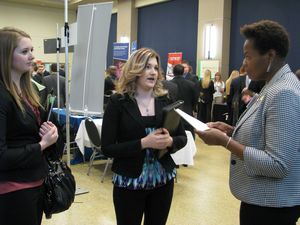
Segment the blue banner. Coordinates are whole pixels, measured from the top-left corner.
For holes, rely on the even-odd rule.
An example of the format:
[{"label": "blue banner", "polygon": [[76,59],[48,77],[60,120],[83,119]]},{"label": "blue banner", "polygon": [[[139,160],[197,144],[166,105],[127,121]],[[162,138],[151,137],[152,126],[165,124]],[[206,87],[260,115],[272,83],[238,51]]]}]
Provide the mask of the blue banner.
[{"label": "blue banner", "polygon": [[129,43],[119,43],[115,42],[114,44],[113,42],[113,59],[122,60],[127,61],[129,56]]}]

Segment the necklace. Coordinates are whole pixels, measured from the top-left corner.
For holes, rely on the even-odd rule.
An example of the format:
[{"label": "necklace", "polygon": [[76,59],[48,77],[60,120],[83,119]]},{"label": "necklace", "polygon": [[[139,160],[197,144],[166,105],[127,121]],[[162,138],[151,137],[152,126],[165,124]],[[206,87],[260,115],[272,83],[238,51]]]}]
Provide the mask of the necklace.
[{"label": "necklace", "polygon": [[147,117],[148,116],[151,114],[151,108],[152,110],[151,106],[152,106],[151,104],[153,100],[152,96],[148,102],[140,100],[141,99],[136,98],[138,106],[140,110],[142,115],[145,115],[145,113]]}]

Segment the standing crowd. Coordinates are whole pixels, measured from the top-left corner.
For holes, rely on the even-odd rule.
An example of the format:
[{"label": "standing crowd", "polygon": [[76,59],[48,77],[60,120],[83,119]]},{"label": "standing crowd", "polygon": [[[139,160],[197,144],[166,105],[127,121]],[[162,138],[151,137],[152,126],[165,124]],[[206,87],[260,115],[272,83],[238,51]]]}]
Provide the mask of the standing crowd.
[{"label": "standing crowd", "polygon": [[[118,225],[140,225],[143,219],[145,225],[162,225],[166,224],[172,203],[176,166],[170,154],[177,152],[187,144],[186,130],[200,137],[206,144],[221,146],[231,152],[230,167],[230,188],[234,196],[241,201],[240,210],[240,225],[295,225],[300,215],[300,139],[295,136],[300,133],[300,82],[285,61],[289,48],[289,36],[284,27],[277,22],[266,20],[242,26],[240,31],[245,39],[243,50],[244,56],[240,70],[234,70],[226,81],[222,81],[222,73],[205,70],[200,79],[192,73],[192,68],[186,60],[173,67],[174,78],[170,81],[165,81],[158,53],[151,48],[141,48],[134,52],[123,66],[121,76],[117,76],[116,67],[110,66],[106,72],[104,96],[105,106],[101,135],[103,155],[113,159],[112,169],[113,202]],[[65,104],[64,77],[58,74],[56,64],[51,65],[51,75],[46,75],[42,64],[34,66],[33,48],[30,36],[23,31],[13,28],[1,28],[0,33],[0,208],[0,224],[11,225],[21,224],[30,225],[41,225],[43,209],[43,183],[47,172],[45,164],[45,152],[51,151],[58,137],[58,131],[54,124],[46,120],[48,96],[57,92],[57,75],[61,87],[60,103]],[[171,133],[163,127],[163,108],[177,100],[184,100],[183,111],[207,124],[209,129],[205,131],[197,131],[187,122],[181,121],[175,131]],[[215,121],[216,105],[227,108],[227,117],[222,121]],[[33,83],[32,78],[44,88],[38,87]]]}]

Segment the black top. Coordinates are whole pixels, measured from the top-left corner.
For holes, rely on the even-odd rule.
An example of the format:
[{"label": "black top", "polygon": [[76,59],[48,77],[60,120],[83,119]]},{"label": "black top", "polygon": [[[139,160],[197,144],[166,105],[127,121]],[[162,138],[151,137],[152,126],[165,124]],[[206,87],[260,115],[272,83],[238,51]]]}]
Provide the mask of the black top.
[{"label": "black top", "polygon": [[142,116],[142,119],[145,127],[148,128],[154,128],[156,123],[156,117],[154,116]]},{"label": "black top", "polygon": [[[104,113],[101,136],[103,153],[108,157],[113,158],[112,171],[121,175],[134,178],[139,176],[142,171],[142,167],[144,159],[145,153],[141,146],[141,138],[146,136],[145,126],[143,118],[140,113],[136,101],[127,95],[113,94]],[[184,147],[187,141],[185,130],[180,122],[176,135],[173,136],[173,146],[169,149],[169,153],[166,154],[159,160],[160,162],[167,172],[173,170],[176,165],[169,154],[175,152]],[[162,108],[171,103],[171,100],[164,96],[155,98],[155,128],[159,128],[162,127],[163,120],[162,115]]]},{"label": "black top", "polygon": [[[10,181],[21,182],[36,181],[45,177],[47,169],[45,160],[38,142],[42,139],[39,136],[39,130],[40,126],[35,114],[28,105],[24,103],[25,113],[20,110],[10,93],[6,89],[0,80],[0,181]],[[41,122],[45,121],[46,114],[40,108],[41,116]]]},{"label": "black top", "polygon": [[207,88],[203,88],[202,83],[202,78],[197,85],[198,89],[199,96],[204,102],[205,103],[212,103],[213,101],[213,95],[215,91],[214,86],[213,80],[209,82],[209,86]]}]

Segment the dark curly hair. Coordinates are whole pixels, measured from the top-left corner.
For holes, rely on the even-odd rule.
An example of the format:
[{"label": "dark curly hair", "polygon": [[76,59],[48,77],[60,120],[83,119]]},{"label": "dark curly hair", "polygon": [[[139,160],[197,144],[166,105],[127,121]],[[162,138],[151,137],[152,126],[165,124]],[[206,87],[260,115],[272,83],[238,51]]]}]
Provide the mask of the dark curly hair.
[{"label": "dark curly hair", "polygon": [[289,48],[289,37],[287,32],[285,28],[277,22],[268,20],[262,20],[251,24],[247,24],[240,28],[240,33],[247,39],[253,40],[254,46],[261,54],[265,54],[268,50],[272,49],[276,51],[281,58],[285,58],[287,56]]}]

